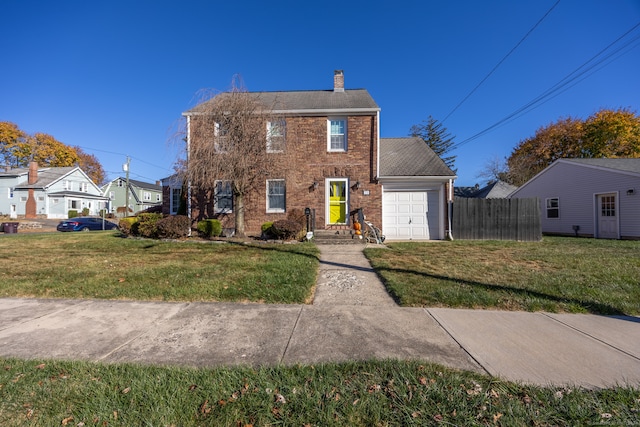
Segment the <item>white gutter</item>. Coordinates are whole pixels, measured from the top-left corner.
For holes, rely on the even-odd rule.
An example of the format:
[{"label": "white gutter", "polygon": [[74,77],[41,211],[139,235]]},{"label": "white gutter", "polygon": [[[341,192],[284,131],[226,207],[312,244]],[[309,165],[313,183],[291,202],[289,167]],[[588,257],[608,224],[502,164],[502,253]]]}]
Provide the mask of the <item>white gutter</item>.
[{"label": "white gutter", "polygon": [[449,194],[447,195],[448,203],[448,233],[446,237],[447,240],[453,240],[452,231],[452,224],[453,202],[453,179],[449,179]]},{"label": "white gutter", "polygon": [[[192,189],[191,185],[190,174],[187,174],[188,178],[187,187],[187,215],[189,219],[189,224],[188,237],[191,237],[191,223],[192,219],[191,202],[191,193]],[[187,142],[186,140],[187,145],[186,149],[187,153],[186,159],[187,163],[187,169],[189,168],[191,135],[190,134],[190,117],[191,116],[187,115]]]}]

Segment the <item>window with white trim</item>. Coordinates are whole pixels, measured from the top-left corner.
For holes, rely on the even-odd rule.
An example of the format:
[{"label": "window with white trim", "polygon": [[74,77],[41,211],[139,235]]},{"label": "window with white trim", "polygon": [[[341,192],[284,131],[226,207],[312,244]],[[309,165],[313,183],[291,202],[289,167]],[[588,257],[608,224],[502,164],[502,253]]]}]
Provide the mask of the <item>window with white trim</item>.
[{"label": "window with white trim", "polygon": [[14,188],[9,187],[8,190],[8,198],[10,198],[10,199],[14,197]]},{"label": "window with white trim", "polygon": [[231,213],[233,210],[233,192],[232,185],[231,181],[216,181],[214,189],[214,211],[217,213]]},{"label": "window with white trim", "polygon": [[115,192],[111,191],[109,193],[109,198],[110,200],[114,200],[115,198]]},{"label": "window with white trim", "polygon": [[347,151],[347,119],[343,117],[344,118],[328,118],[328,151]]},{"label": "window with white trim", "polygon": [[82,182],[81,184],[80,182],[81,189],[80,187],[80,191],[84,192],[88,192],[88,183],[84,182]]},{"label": "window with white trim", "polygon": [[143,200],[146,201],[150,201],[151,199],[151,194],[152,193],[144,191],[146,192],[143,192]]},{"label": "window with white trim", "polygon": [[267,152],[283,152],[285,148],[286,124],[286,120],[267,121]]},{"label": "window with white trim", "polygon": [[156,202],[162,201],[161,200],[161,196],[160,194],[156,194]]},{"label": "window with white trim", "polygon": [[546,202],[546,218],[559,218],[559,198],[555,197],[557,198],[547,198],[545,204]]},{"label": "window with white trim", "polygon": [[216,122],[214,130],[214,151],[217,153],[225,153],[229,151],[229,143],[228,130],[220,123]]},{"label": "window with white trim", "polygon": [[285,212],[286,200],[286,196],[285,179],[276,179],[274,180],[267,180],[267,212]]},{"label": "window with white trim", "polygon": [[72,199],[68,200],[68,208],[71,209],[79,209],[80,205],[79,200],[75,200]]}]

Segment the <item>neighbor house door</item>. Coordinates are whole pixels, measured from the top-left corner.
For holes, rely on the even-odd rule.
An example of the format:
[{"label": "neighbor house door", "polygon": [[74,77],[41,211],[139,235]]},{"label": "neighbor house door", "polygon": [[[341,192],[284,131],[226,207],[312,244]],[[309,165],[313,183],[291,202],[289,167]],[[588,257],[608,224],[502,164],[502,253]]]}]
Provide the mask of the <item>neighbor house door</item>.
[{"label": "neighbor house door", "polygon": [[328,224],[346,224],[347,220],[347,179],[330,179],[327,186],[328,214]]},{"label": "neighbor house door", "polygon": [[597,195],[597,213],[598,231],[597,238],[606,238],[615,239],[619,238],[618,225],[618,216],[617,209],[616,196],[615,192],[610,194],[605,194]]}]

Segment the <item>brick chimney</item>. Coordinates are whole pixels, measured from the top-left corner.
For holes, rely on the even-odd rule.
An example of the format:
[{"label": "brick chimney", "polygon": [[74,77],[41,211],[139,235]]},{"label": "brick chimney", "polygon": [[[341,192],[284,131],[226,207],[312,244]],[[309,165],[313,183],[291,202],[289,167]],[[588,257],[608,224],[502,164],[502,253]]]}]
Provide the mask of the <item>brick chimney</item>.
[{"label": "brick chimney", "polygon": [[343,70],[335,70],[334,73],[334,92],[344,92],[344,74]]},{"label": "brick chimney", "polygon": [[[35,199],[34,188],[29,188],[27,200],[25,206],[25,218],[30,219],[36,219],[37,207],[36,201]],[[38,162],[29,162],[28,180],[28,184],[32,185],[36,183],[38,179]]]},{"label": "brick chimney", "polygon": [[38,179],[38,163],[33,161],[29,163],[28,182],[28,184],[31,185],[36,183]]}]

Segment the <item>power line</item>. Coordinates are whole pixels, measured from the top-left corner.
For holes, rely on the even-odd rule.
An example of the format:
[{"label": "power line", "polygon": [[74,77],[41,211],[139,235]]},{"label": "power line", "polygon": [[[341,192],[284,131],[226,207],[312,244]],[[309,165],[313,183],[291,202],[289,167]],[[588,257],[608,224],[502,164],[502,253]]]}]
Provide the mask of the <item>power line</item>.
[{"label": "power line", "polygon": [[[532,100],[492,125],[470,137],[454,145],[451,150],[456,149],[480,137],[502,125],[520,116],[546,102],[577,84],[605,66],[609,64],[635,48],[638,44],[632,46],[624,52],[620,52],[628,47],[640,38],[638,34],[634,38],[612,52],[590,65],[588,65],[610,49],[617,43],[633,31],[640,26],[639,22],[607,46],[566,76],[554,85]],[[608,62],[595,70],[593,69],[608,60]],[[610,60],[610,58],[619,53],[618,56]],[[576,81],[579,77],[583,77],[580,80]],[[584,75],[591,71],[590,75]]]},{"label": "power line", "polygon": [[555,7],[559,4],[560,0],[557,0],[556,2],[542,17],[522,38],[492,69],[461,101],[452,109],[442,121],[445,122],[466,100],[488,79],[499,67],[524,41],[543,21],[552,11]]},{"label": "power line", "polygon": [[[101,152],[114,155],[120,156],[127,157],[127,155],[126,154],[120,153],[104,150],[86,147],[81,146],[77,146],[83,150]],[[150,163],[146,161],[136,157],[132,156],[128,156],[129,157],[137,161],[156,168],[166,171],[170,170],[170,169]]]}]

